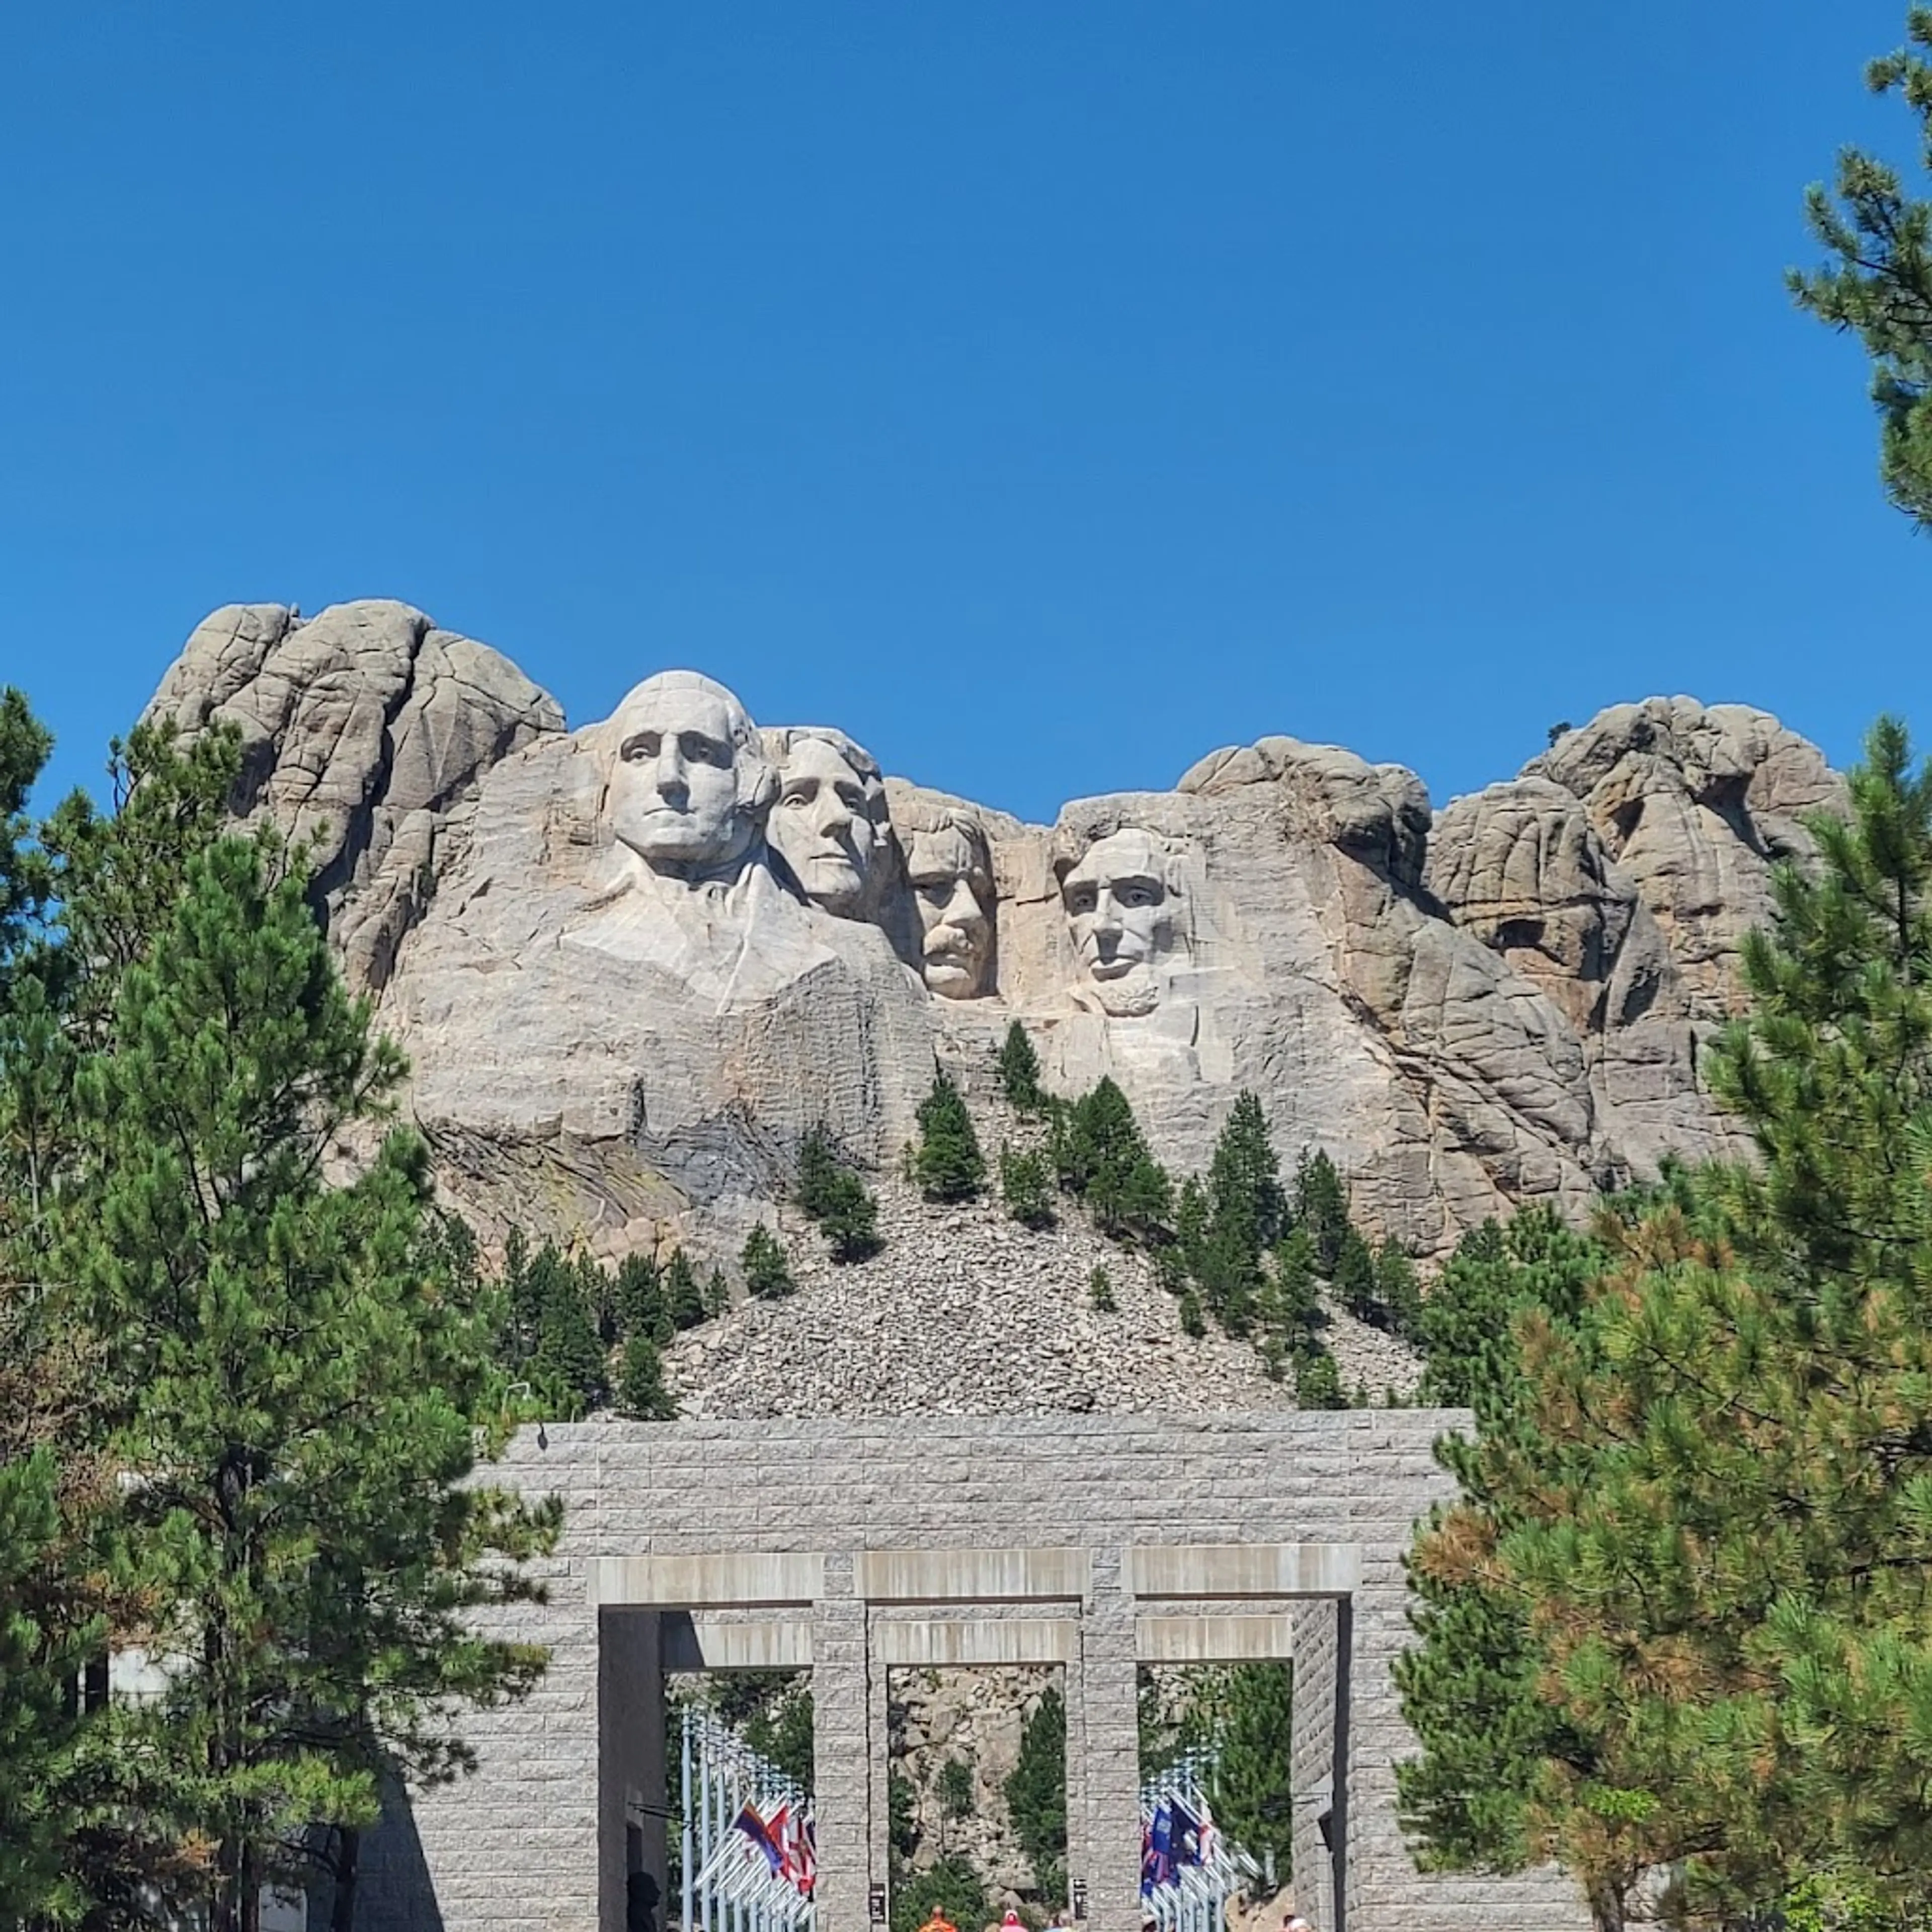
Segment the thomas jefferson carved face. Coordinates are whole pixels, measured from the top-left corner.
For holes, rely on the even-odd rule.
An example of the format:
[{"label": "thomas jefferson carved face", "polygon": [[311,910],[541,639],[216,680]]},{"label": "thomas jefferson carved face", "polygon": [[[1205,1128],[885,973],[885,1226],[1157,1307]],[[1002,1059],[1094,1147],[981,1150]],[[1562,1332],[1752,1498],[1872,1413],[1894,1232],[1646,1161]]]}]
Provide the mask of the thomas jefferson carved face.
[{"label": "thomas jefferson carved face", "polygon": [[1097,1004],[1110,1016],[1133,1016],[1150,1011],[1161,998],[1157,964],[1173,949],[1174,910],[1165,852],[1152,834],[1131,826],[1096,841],[1060,880],[1063,902],[1082,975]]},{"label": "thomas jefferson carved face", "polygon": [[780,754],[779,792],[766,828],[770,843],[784,857],[808,899],[836,916],[854,916],[863,903],[874,851],[874,797],[878,788],[875,768],[868,777],[865,754],[826,734],[804,730],[772,734],[785,741]]},{"label": "thomas jefferson carved face", "polygon": [[992,879],[984,838],[957,821],[910,833],[907,850],[908,875],[917,905],[922,932],[922,974],[928,989],[942,997],[963,1000],[985,992],[994,933],[988,910],[992,901]]},{"label": "thomas jefferson carved face", "polygon": [[757,836],[774,788],[773,779],[746,711],[731,692],[695,673],[670,670],[646,680],[627,696],[606,728],[615,750],[606,808],[614,835],[656,872],[692,880],[728,868],[748,850]]}]

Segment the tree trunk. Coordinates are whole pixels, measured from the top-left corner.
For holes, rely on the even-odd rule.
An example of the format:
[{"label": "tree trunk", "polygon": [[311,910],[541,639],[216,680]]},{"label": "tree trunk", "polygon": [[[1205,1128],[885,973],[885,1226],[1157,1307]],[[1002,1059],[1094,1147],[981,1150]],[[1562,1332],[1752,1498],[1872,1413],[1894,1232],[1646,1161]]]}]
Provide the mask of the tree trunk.
[{"label": "tree trunk", "polygon": [[360,1838],[360,1832],[343,1827],[338,1832],[338,1848],[336,1854],[334,1886],[332,1903],[331,1932],[352,1932]]},{"label": "tree trunk", "polygon": [[1624,1932],[1625,1922],[1623,1888],[1600,1882],[1589,1886],[1588,1897],[1594,1932]]}]

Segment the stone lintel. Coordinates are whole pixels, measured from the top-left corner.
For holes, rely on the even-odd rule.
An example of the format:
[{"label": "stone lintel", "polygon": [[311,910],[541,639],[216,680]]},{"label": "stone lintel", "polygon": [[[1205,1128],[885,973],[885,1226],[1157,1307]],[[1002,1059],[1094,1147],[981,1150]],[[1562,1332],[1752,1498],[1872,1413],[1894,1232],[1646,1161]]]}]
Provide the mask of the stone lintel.
[{"label": "stone lintel", "polygon": [[1126,1582],[1130,1592],[1139,1598],[1208,1600],[1246,1598],[1336,1597],[1346,1594],[1360,1587],[1360,1550],[1356,1544],[1295,1543],[1215,1545],[1138,1544],[1126,1552]]},{"label": "stone lintel", "polygon": [[824,1557],[818,1553],[749,1553],[602,1557],[590,1560],[589,1598],[592,1606],[689,1610],[724,1606],[790,1607],[809,1606],[824,1593]]},{"label": "stone lintel", "polygon": [[1149,1662],[1238,1661],[1289,1658],[1292,1654],[1293,1619],[1287,1614],[1187,1616],[1141,1616],[1137,1618],[1137,1657]]},{"label": "stone lintel", "polygon": [[1012,1618],[974,1620],[966,1618],[874,1622],[870,1639],[872,1656],[882,1664],[940,1667],[1069,1663],[1077,1655],[1078,1625],[1071,1618]]},{"label": "stone lintel", "polygon": [[663,1637],[663,1669],[670,1671],[809,1668],[814,1655],[810,1624],[778,1619],[725,1622],[712,1617],[681,1616],[674,1612],[664,1617]]},{"label": "stone lintel", "polygon": [[926,1550],[868,1550],[857,1553],[856,1575],[857,1594],[870,1601],[883,1603],[994,1602],[1038,1600],[1079,1600],[1090,1587],[1091,1552],[1084,1547]]}]

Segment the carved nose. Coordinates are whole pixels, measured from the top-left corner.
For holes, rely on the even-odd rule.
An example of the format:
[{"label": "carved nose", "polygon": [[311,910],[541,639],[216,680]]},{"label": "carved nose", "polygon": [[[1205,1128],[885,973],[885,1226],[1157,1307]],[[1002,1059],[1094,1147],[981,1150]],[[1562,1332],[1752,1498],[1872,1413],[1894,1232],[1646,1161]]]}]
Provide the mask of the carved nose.
[{"label": "carved nose", "polygon": [[656,766],[655,784],[661,794],[682,794],[688,788],[684,762],[681,756],[673,752],[668,752],[659,756]]}]

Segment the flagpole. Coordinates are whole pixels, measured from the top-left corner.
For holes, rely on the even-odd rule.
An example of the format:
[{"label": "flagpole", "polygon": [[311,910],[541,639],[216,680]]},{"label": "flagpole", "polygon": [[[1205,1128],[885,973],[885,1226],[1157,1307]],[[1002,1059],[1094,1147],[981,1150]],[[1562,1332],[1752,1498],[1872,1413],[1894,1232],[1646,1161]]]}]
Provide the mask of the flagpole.
[{"label": "flagpole", "polygon": [[684,1869],[678,1876],[678,1888],[684,1896],[684,1908],[678,1916],[678,1932],[692,1932],[692,1901],[695,1889],[692,1883],[698,1876],[698,1845],[692,1834],[692,1706],[687,1703],[684,1708],[684,1786],[682,1789],[682,1805],[684,1808]]}]

